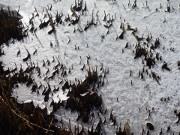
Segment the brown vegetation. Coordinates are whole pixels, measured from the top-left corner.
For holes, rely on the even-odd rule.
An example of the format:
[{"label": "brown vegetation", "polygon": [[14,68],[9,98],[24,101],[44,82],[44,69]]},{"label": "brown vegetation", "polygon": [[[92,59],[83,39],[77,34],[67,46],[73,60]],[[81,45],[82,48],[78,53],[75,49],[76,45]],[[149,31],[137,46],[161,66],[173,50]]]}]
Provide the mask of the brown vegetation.
[{"label": "brown vegetation", "polygon": [[71,134],[62,127],[58,128],[53,125],[56,121],[53,112],[49,115],[47,115],[47,109],[40,109],[39,107],[35,108],[32,102],[31,103],[27,103],[21,104],[17,103],[16,99],[11,97],[12,89],[12,85],[18,82],[14,81],[11,81],[12,77],[11,79],[6,77],[6,73],[3,69],[2,65],[0,65],[0,74],[1,72],[0,79],[0,129],[0,134],[4,135],[7,134],[27,134],[31,135],[46,134]]},{"label": "brown vegetation", "polygon": [[24,30],[23,32],[24,27],[22,23],[18,18],[9,16],[7,15],[9,14],[5,13],[3,9],[0,9],[0,27],[1,25],[0,30],[0,45],[4,43],[8,44],[8,42],[11,38],[13,39],[20,40],[27,36],[27,34]]},{"label": "brown vegetation", "polygon": [[98,80],[98,77],[97,70],[93,70],[92,72],[89,68],[88,73],[88,75],[84,81],[82,82],[78,81],[80,82],[77,84],[68,84],[70,83],[66,82],[62,89],[67,89],[71,88],[71,89],[68,93],[69,98],[68,99],[66,104],[66,108],[70,108],[73,111],[78,111],[79,115],[77,119],[78,121],[81,117],[82,119],[82,121],[86,123],[88,122],[89,118],[90,111],[94,108],[96,108],[100,110],[102,106],[102,100],[101,96],[98,95],[96,88]]}]

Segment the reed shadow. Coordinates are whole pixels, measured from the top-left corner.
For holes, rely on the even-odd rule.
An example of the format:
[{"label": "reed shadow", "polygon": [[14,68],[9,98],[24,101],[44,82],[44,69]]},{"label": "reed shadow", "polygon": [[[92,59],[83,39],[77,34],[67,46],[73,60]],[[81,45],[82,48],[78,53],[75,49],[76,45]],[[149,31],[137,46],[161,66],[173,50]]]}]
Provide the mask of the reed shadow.
[{"label": "reed shadow", "polygon": [[56,30],[52,33],[54,34],[55,41],[57,45],[58,49],[59,52],[60,50],[59,51],[60,47],[59,44],[60,46],[59,41],[59,39],[58,41]]}]

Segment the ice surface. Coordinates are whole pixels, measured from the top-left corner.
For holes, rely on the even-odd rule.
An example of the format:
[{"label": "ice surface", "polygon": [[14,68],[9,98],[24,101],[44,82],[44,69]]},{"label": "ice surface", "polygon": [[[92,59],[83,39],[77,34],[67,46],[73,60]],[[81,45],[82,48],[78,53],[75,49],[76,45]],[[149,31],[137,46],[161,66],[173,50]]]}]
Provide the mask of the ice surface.
[{"label": "ice surface", "polygon": [[[128,118],[130,121],[131,131],[139,135],[143,126],[146,130],[145,123],[150,121],[156,127],[152,134],[157,134],[162,127],[164,131],[171,124],[171,130],[177,134],[180,130],[180,125],[175,123],[177,119],[173,113],[175,109],[180,109],[180,72],[177,65],[180,54],[180,17],[179,0],[171,0],[169,3],[165,0],[152,0],[147,2],[149,8],[145,7],[146,0],[137,0],[137,8],[133,9],[128,6],[128,1],[122,1],[118,0],[114,1],[106,0],[86,0],[88,10],[81,18],[79,24],[68,26],[68,24],[59,25],[56,29],[56,33],[48,36],[48,32],[51,28],[51,25],[41,30],[37,30],[36,35],[29,32],[29,36],[20,42],[16,42],[8,47],[4,46],[5,55],[1,57],[6,69],[15,67],[14,61],[20,68],[20,64],[24,69],[28,66],[22,60],[27,54],[25,46],[31,54],[38,48],[37,54],[32,56],[30,60],[42,67],[43,61],[48,59],[52,61],[53,57],[58,58],[61,63],[65,64],[67,69],[73,67],[72,73],[65,78],[73,81],[76,79],[84,80],[87,71],[80,70],[86,62],[86,56],[90,56],[90,66],[94,67],[102,65],[110,71],[105,81],[106,85],[99,90],[102,96],[105,107],[108,111],[107,117],[113,108],[113,115],[116,116],[118,123],[125,123]],[[138,35],[142,37],[143,33],[145,38],[150,32],[154,40],[159,37],[161,45],[161,47],[155,51],[159,52],[167,63],[171,70],[170,72],[161,70],[162,62],[156,64],[152,71],[156,72],[161,77],[160,86],[152,78],[146,77],[144,81],[138,77],[139,70],[143,69],[142,59],[134,59],[134,55],[132,51],[137,42],[130,32],[127,32],[123,40],[116,40],[116,37],[123,31],[119,28],[122,21],[126,24],[138,29]],[[71,13],[70,8],[71,4],[74,4],[74,0],[62,0],[56,2],[52,0],[1,0],[0,4],[7,4],[16,10],[20,5],[20,13],[23,17],[22,21],[26,24],[28,24],[35,6],[40,15],[34,23],[37,28],[45,12],[43,12],[43,8],[52,3],[52,9],[51,14],[55,15],[57,11],[66,16]],[[16,97],[19,102],[26,102],[33,101],[35,106],[46,107],[51,111],[50,101],[67,100],[66,96],[67,92],[60,91],[49,98],[49,102],[45,103],[42,95],[38,96],[30,91],[30,89],[23,85],[14,89],[12,96]],[[94,17],[98,11],[98,16],[99,22],[97,26],[93,26],[86,31],[73,33],[74,28],[84,28],[87,22],[91,20],[93,10]],[[106,36],[107,29],[102,25],[106,24],[102,21],[104,16],[104,11],[112,16],[116,17],[112,27],[109,30],[109,34]],[[56,113],[57,117],[69,118],[76,123],[76,113],[71,113],[67,110],[61,109]],[[49,82],[52,88],[57,87],[61,89],[62,85],[58,83],[62,79],[58,77]],[[53,68],[58,63],[56,58],[55,63],[51,63],[48,68],[44,67],[41,68],[43,77],[49,67],[50,74]],[[104,127],[107,134],[115,133],[114,127],[107,123]],[[34,74],[34,79],[39,83],[47,85],[43,79]],[[169,13],[165,11],[168,4],[175,9]],[[159,99],[163,97],[171,99],[167,102],[163,102]],[[21,55],[17,58],[16,53],[20,47]],[[148,118],[148,110],[151,110],[151,116]],[[125,48],[127,41],[131,47]],[[101,36],[105,34],[105,37],[102,42]],[[132,70],[132,77],[129,77],[130,70]],[[50,42],[53,42],[53,48],[50,47]],[[75,51],[75,45],[80,49]],[[176,51],[170,51],[170,48],[174,48]],[[130,0],[132,5],[134,1]],[[68,43],[69,38],[72,40]]]}]

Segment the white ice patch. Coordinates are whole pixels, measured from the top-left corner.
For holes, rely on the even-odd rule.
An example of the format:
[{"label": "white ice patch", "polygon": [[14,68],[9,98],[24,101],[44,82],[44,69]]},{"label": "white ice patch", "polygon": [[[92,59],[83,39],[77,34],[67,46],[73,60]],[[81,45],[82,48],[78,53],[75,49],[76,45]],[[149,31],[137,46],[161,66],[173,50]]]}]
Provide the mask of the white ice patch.
[{"label": "white ice patch", "polygon": [[[163,0],[154,0],[148,1],[148,8],[145,7],[146,1],[142,0],[137,0],[137,9],[128,8],[128,0],[114,2],[106,0],[86,0],[87,7],[88,11],[82,16],[78,25],[59,25],[56,29],[56,34],[47,35],[52,26],[49,26],[41,30],[37,30],[36,35],[29,32],[29,36],[22,41],[4,47],[5,55],[0,58],[3,62],[6,69],[15,67],[14,63],[15,61],[20,68],[20,64],[24,69],[28,66],[22,60],[27,54],[25,47],[29,50],[32,55],[36,47],[38,50],[37,55],[34,55],[31,60],[41,66],[44,60],[48,59],[52,62],[53,56],[59,58],[60,62],[66,65],[67,68],[73,67],[71,74],[66,77],[63,81],[68,80],[75,81],[75,79],[84,80],[86,74],[86,70],[80,70],[87,61],[87,56],[91,55],[90,63],[90,67],[101,67],[102,63],[105,68],[109,68],[110,72],[105,80],[106,84],[100,91],[105,108],[107,108],[109,113],[113,108],[113,115],[117,117],[117,122],[125,123],[130,118],[131,131],[138,135],[142,127],[146,128],[145,124],[150,121],[155,127],[155,131],[151,134],[157,134],[161,128],[165,131],[170,124],[173,133],[178,134],[180,128],[179,124],[174,123],[177,119],[174,113],[174,109],[180,109],[180,70],[178,69],[177,62],[180,58],[180,13],[178,0],[171,0],[170,4],[174,9],[169,13],[165,12],[167,5],[167,1]],[[138,29],[138,35],[146,37],[147,34],[151,34],[154,38],[160,38],[161,48],[156,50],[163,56],[163,60],[167,62],[172,71],[169,72],[161,70],[162,63],[157,63],[153,70],[161,77],[160,86],[151,78],[148,77],[144,80],[139,79],[138,73],[143,67],[141,59],[134,59],[134,54],[132,51],[137,42],[130,32],[126,32],[124,40],[116,40],[117,35],[121,34],[120,24],[125,21],[133,27]],[[43,19],[43,8],[52,3],[53,8],[51,12],[54,16],[58,11],[66,16],[70,13],[70,5],[74,4],[74,0],[63,0],[56,2],[49,0],[11,0],[10,5],[17,10],[20,5],[20,12],[23,16],[23,22],[28,24],[35,6],[41,17],[35,19],[34,25],[40,24],[40,19]],[[12,96],[17,98],[20,103],[33,101],[34,105],[42,108],[47,107],[49,111],[53,111],[49,104],[53,101],[56,102],[67,100],[67,91],[63,92],[61,89],[63,85],[58,83],[62,80],[55,76],[55,79],[50,81],[50,88],[59,87],[60,91],[50,96],[49,102],[45,103],[43,100],[44,96],[35,94],[31,92],[31,87],[27,88],[24,84],[13,90]],[[94,11],[94,17],[99,17],[100,22],[97,26],[93,26],[84,32],[72,32],[79,27],[84,28],[87,22],[91,20],[92,10]],[[104,16],[104,11],[112,16],[117,16],[107,36],[106,34],[108,30],[104,28],[104,22],[102,21]],[[77,114],[65,113],[56,112],[57,117],[69,118],[76,124]],[[104,127],[107,134],[111,134],[115,133],[113,126],[106,124]],[[33,75],[36,82],[47,86],[46,82],[35,74]],[[50,75],[57,61],[49,66]],[[49,69],[42,67],[42,78]],[[17,57],[16,54],[19,47],[21,50],[21,56]],[[168,102],[162,102],[161,97],[169,98]],[[6,4],[9,0],[1,0],[0,4]],[[133,73],[132,77],[128,77],[131,69]],[[127,42],[132,46],[125,48]],[[174,52],[170,51],[170,47],[175,48]],[[53,42],[53,48],[50,47],[50,42]],[[152,115],[148,117],[150,109]],[[103,34],[106,37],[101,41]],[[131,1],[131,7],[135,0]],[[79,47],[79,50],[75,50],[75,47]],[[69,38],[72,40],[68,43]],[[81,95],[85,97],[85,93]],[[131,87],[131,80],[133,85]],[[43,89],[39,91],[42,93]],[[156,13],[156,7],[158,10]],[[107,117],[109,117],[108,112]]]}]

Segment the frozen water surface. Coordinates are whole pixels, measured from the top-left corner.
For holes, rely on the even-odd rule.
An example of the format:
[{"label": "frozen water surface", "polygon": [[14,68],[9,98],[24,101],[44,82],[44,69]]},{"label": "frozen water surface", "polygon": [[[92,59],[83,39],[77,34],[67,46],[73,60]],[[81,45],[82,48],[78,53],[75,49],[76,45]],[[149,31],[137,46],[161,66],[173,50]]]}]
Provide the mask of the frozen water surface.
[{"label": "frozen water surface", "polygon": [[[177,134],[180,132],[180,124],[175,123],[177,119],[174,113],[174,109],[180,109],[180,70],[178,69],[177,62],[180,58],[180,13],[179,0],[170,0],[169,2],[165,0],[152,0],[147,3],[148,7],[147,9],[145,0],[137,0],[137,8],[131,9],[134,1],[130,0],[130,7],[127,0],[122,1],[118,0],[114,1],[106,0],[84,0],[87,5],[87,11],[81,16],[78,24],[69,26],[68,23],[63,24],[56,27],[56,32],[49,35],[47,31],[51,30],[51,26],[40,30],[38,27],[46,12],[45,7],[48,8],[52,3],[52,11],[50,12],[54,17],[57,11],[65,16],[72,14],[70,10],[71,5],[74,4],[74,0],[63,0],[59,1],[47,0],[1,0],[0,4],[9,6],[13,9],[18,9],[20,5],[20,13],[23,17],[22,22],[28,25],[35,7],[40,15],[34,19],[34,26],[38,29],[35,35],[29,32],[29,36],[20,42],[11,43],[9,47],[4,46],[5,55],[1,57],[6,69],[15,67],[15,62],[20,69],[21,63],[24,70],[28,65],[21,60],[27,56],[26,48],[32,54],[37,48],[37,54],[31,56],[31,61],[41,66],[43,65],[43,60],[53,61],[54,56],[55,62],[51,62],[50,66],[41,68],[42,79],[35,74],[33,76],[37,83],[47,85],[47,81],[42,80],[49,67],[49,74],[53,71],[53,67],[57,64],[58,60],[65,65],[67,69],[72,68],[73,64],[73,69],[71,73],[67,75],[64,79],[75,81],[75,78],[83,81],[87,72],[80,70],[87,61],[87,56],[91,57],[89,62],[91,67],[104,67],[110,71],[105,80],[106,84],[100,90],[103,100],[104,107],[108,109],[107,118],[109,114],[113,109],[113,115],[116,116],[117,122],[124,124],[129,118],[131,130],[135,134],[139,135],[143,126],[146,130],[145,124],[150,121],[156,128],[150,134],[157,134],[162,127],[164,133],[170,124],[171,130]],[[134,28],[137,28],[137,35],[140,37],[147,37],[148,34],[152,35],[154,42],[157,37],[160,41],[160,47],[154,51],[158,52],[171,70],[170,72],[161,70],[163,62],[157,62],[155,66],[149,72],[153,71],[161,77],[160,85],[154,80],[146,75],[143,80],[139,78],[139,71],[143,69],[142,58],[134,59],[134,55],[133,51],[137,42],[131,31],[127,31],[124,35],[123,41],[115,38],[123,31],[120,28],[121,22]],[[60,91],[50,97],[49,101],[45,103],[40,90],[40,96],[31,92],[31,88],[27,88],[24,84],[15,89],[11,96],[17,97],[19,102],[28,102],[32,100],[36,106],[47,107],[51,111],[50,103],[53,99],[56,102],[65,100],[69,97],[66,96],[67,92]],[[68,110],[59,109],[56,113],[57,118],[62,118],[68,121],[69,117],[76,124],[77,113],[72,113]],[[108,29],[104,27],[105,23],[103,20],[104,16],[104,11],[115,18],[112,26],[109,30],[109,34],[106,35]],[[92,26],[86,31],[81,32],[76,29],[84,29],[87,21],[91,21],[93,11],[94,19],[98,20],[97,26]],[[61,90],[62,84],[59,84],[62,78],[56,77],[48,83],[53,88],[58,86]],[[108,135],[116,132],[113,126],[109,121],[104,126],[105,131]],[[171,8],[171,12],[165,12],[168,4]],[[21,55],[17,57],[17,51],[21,49]],[[160,101],[162,97],[170,99],[166,101]],[[130,46],[125,48],[127,41]],[[133,75],[130,78],[130,69]],[[53,47],[49,46],[52,41]],[[151,115],[148,117],[150,109]],[[101,39],[104,34],[104,40]],[[170,50],[174,47],[174,51]],[[74,33],[74,28],[77,31]]]}]

